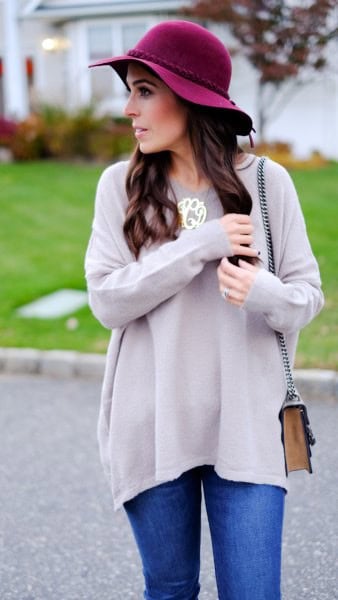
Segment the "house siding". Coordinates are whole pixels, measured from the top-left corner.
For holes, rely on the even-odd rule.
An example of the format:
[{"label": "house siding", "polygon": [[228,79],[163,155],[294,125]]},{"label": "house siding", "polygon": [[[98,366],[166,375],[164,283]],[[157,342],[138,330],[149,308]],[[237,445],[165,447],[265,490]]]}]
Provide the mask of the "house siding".
[{"label": "house siding", "polygon": [[[93,3],[94,2],[56,0],[39,3],[29,14],[25,8],[33,6],[31,2],[20,2],[22,18],[20,22],[22,62],[28,57],[32,59],[34,67],[33,81],[29,89],[29,105],[26,110],[33,110],[42,103],[60,105],[72,111],[93,102],[93,73],[88,68],[91,59],[88,38],[88,28],[94,25],[107,24],[112,27],[112,55],[125,50],[119,42],[122,26],[133,23],[142,23],[148,28],[161,20],[177,18],[177,10],[186,3],[175,0],[145,2],[138,0],[131,2],[114,1]],[[318,151],[330,158],[338,160],[338,75],[333,68],[328,68],[312,83],[301,87],[282,104],[268,124],[266,135],[267,141],[284,141],[291,144],[295,153],[300,156],[307,156],[313,151]],[[231,97],[253,117],[256,123],[257,73],[243,57],[236,53],[233,59],[233,77],[230,90]],[[122,84],[113,74],[110,67],[102,67],[100,76],[94,81],[97,87],[101,76],[109,92],[110,80],[103,77],[111,78],[111,92],[95,101],[99,113],[121,114],[125,98]],[[41,42],[48,37],[68,40],[69,46],[54,52],[47,52],[42,49]],[[225,26],[209,24],[209,28],[225,42],[231,48],[233,43]],[[4,78],[0,82],[0,108],[6,116],[13,116],[10,106],[6,106],[3,92]],[[329,55],[336,58],[338,51],[338,41],[334,41]],[[3,34],[0,38],[0,57],[4,56],[5,39]],[[0,0],[0,26],[3,22],[3,5]]]}]

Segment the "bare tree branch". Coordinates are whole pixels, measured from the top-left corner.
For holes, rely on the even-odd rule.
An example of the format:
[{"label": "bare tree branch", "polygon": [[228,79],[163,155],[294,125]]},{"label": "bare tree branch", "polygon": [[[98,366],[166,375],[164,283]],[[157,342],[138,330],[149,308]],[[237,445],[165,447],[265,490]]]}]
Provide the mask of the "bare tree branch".
[{"label": "bare tree branch", "polygon": [[[264,138],[264,127],[275,111],[271,109],[275,102],[273,98],[278,98],[284,87],[287,92],[286,98],[303,83],[313,80],[315,74],[323,70],[327,64],[329,43],[338,36],[338,9],[336,0],[263,0],[196,0],[184,9],[184,14],[200,18],[226,23],[237,41],[242,52],[258,73],[258,96],[262,104],[259,108],[259,132]],[[271,95],[269,102],[265,103],[265,97]],[[292,83],[286,88],[281,84]]]}]

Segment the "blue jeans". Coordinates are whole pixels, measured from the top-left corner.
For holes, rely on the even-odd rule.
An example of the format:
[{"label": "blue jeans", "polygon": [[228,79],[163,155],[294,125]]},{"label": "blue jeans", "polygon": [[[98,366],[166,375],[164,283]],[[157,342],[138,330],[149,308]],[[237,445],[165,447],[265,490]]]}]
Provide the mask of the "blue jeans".
[{"label": "blue jeans", "polygon": [[201,512],[201,487],[203,486],[206,507],[211,535],[219,600],[280,600],[281,548],[285,492],[281,487],[228,481],[219,477],[211,466],[202,466],[187,471],[177,479],[157,486],[141,493],[124,505],[141,555],[145,580],[144,598],[148,600],[197,600],[199,591]]}]

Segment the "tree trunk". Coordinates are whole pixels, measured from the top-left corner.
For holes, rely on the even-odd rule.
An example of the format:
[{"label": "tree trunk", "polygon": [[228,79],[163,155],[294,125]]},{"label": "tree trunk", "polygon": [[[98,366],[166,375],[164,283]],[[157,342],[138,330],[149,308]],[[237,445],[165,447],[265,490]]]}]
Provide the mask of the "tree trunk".
[{"label": "tree trunk", "polygon": [[258,138],[260,142],[264,142],[265,140],[266,129],[267,117],[265,104],[264,89],[264,84],[259,80],[257,88],[257,96],[256,100],[257,104],[257,128]]}]

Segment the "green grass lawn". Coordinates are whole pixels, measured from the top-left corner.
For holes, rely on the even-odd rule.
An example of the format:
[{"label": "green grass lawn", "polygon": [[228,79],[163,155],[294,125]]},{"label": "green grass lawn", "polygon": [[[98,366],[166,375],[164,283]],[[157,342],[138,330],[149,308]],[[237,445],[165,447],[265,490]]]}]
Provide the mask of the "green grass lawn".
[{"label": "green grass lawn", "polygon": [[104,167],[88,165],[63,164],[44,161],[0,166],[1,213],[0,262],[1,279],[0,294],[0,346],[33,347],[43,349],[73,349],[89,352],[104,352],[110,334],[96,322],[87,307],[75,313],[79,324],[75,330],[69,330],[66,325],[69,317],[47,320],[18,318],[15,313],[16,308],[37,298],[61,288],[85,290],[83,260],[90,232],[96,183]]},{"label": "green grass lawn", "polygon": [[[87,307],[75,314],[79,326],[69,330],[69,317],[44,320],[19,318],[15,312],[16,308],[37,298],[61,288],[84,289],[83,259],[90,232],[96,183],[103,166],[64,164],[45,161],[19,164],[0,165],[0,204],[1,216],[0,261],[1,282],[0,287],[0,346],[33,347],[41,349],[71,349],[87,352],[105,352],[110,334],[96,322]],[[292,174],[300,195],[310,238],[321,268],[326,301],[326,306],[320,316],[302,332],[297,357],[297,367],[316,367],[337,368],[338,360],[337,344],[338,268],[337,236],[338,204],[338,164],[332,164],[327,167],[314,171],[296,171]]]},{"label": "green grass lawn", "polygon": [[309,237],[320,268],[326,302],[324,308],[317,318],[301,331],[296,363],[297,367],[316,367],[338,369],[338,226],[338,163],[333,163],[328,166],[320,169],[310,171],[306,170],[292,172],[292,176],[298,190],[307,225]]}]

